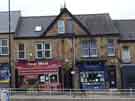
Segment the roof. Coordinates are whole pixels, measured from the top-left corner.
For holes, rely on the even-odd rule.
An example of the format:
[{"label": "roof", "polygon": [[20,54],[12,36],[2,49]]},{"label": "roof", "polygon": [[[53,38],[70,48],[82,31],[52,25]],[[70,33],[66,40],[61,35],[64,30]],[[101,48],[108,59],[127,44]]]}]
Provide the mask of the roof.
[{"label": "roof", "polygon": [[112,21],[111,18],[108,13],[105,13],[101,14],[91,14],[83,15],[79,15],[75,16],[78,18],[76,19],[79,19],[82,24],[89,30],[89,33],[90,31],[92,35],[97,35],[104,34],[102,35],[107,34],[118,34],[118,31],[116,27],[114,26]]},{"label": "roof", "polygon": [[[33,17],[21,17],[20,20],[18,28],[16,33],[16,37],[36,37],[41,36],[41,35],[44,31],[44,30],[48,29],[47,28],[53,20],[55,17],[56,16],[37,16]],[[34,30],[35,26],[42,26],[42,29],[40,33],[40,31],[38,32]]]},{"label": "roof", "polygon": [[135,40],[135,20],[113,20],[115,26],[116,26],[120,33],[120,38],[121,36],[120,40]]},{"label": "roof", "polygon": [[[8,33],[9,31],[9,13],[7,12],[0,12],[0,33]],[[10,12],[11,18],[11,32],[16,32],[16,30],[20,16],[20,11],[12,11]]]},{"label": "roof", "polygon": [[[114,26],[112,21],[109,15],[110,14],[103,13],[105,14],[94,14],[76,15],[72,15],[74,16],[74,20],[78,21],[82,24],[82,28],[85,27],[84,29],[87,29],[90,34],[92,33],[92,35],[96,35],[113,34],[118,34],[118,31],[115,26]],[[16,35],[17,39],[19,37],[38,37],[42,35],[48,28],[48,26],[54,22],[52,21],[55,21],[58,16],[36,16],[34,17],[22,17],[20,18],[20,22]],[[41,25],[43,29],[41,32],[38,32],[34,31],[34,27],[38,25]]]}]

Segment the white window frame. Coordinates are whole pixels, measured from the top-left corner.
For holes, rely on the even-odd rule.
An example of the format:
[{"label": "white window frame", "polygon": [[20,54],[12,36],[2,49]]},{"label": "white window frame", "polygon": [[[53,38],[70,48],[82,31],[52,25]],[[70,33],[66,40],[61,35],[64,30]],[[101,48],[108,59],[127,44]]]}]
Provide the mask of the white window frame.
[{"label": "white window frame", "polygon": [[[88,57],[98,57],[98,50],[96,42],[95,45],[96,43],[96,47],[92,47],[92,43],[91,43],[93,40],[83,40],[89,42],[88,43],[88,47],[84,48],[83,48],[82,44],[83,45],[82,43],[83,41],[81,43],[81,57],[87,58]],[[82,51],[84,50],[88,50],[89,51],[88,55],[86,55],[82,54],[83,52]],[[91,50],[92,52],[93,50],[97,52],[94,52],[97,54],[90,54]],[[96,40],[93,41],[97,42],[96,41]]]},{"label": "white window frame", "polygon": [[[44,51],[43,48],[43,43],[36,43],[35,47],[36,51],[36,58],[39,59],[43,59],[44,58],[43,51]],[[38,51],[42,51],[42,57],[38,57]],[[42,49],[37,49],[37,45],[40,44],[41,44]]]},{"label": "white window frame", "polygon": [[0,48],[7,47],[8,49],[8,50],[7,54],[0,53],[0,56],[4,56],[9,55],[9,40],[7,39],[0,39],[1,42],[3,41],[1,40],[6,40],[7,41],[7,45],[3,46],[2,43],[1,43]]},{"label": "white window frame", "polygon": [[[36,58],[39,59],[45,59],[43,58],[47,59],[51,59],[52,57],[52,48],[51,43],[43,42],[39,43],[36,43],[35,47],[36,49]],[[45,57],[45,51],[50,51],[50,57]],[[42,55],[44,55],[42,57],[38,57],[38,51],[42,51]],[[45,49],[45,44],[49,44],[50,49]],[[40,49],[37,49],[37,45],[40,44],[41,44],[42,49],[38,50]]]},{"label": "white window frame", "polygon": [[[24,50],[20,51],[19,49],[19,45],[18,43],[17,54],[17,59],[22,60],[26,59],[26,52],[25,43],[24,46]],[[24,58],[20,58],[19,55],[20,52],[24,52]]]},{"label": "white window frame", "polygon": [[[129,47],[123,47],[122,50],[122,62],[127,63],[131,62],[131,52]],[[125,51],[124,49],[127,48],[128,50],[128,54],[127,52],[125,56],[125,54],[124,50]]]},{"label": "white window frame", "polygon": [[[92,56],[89,52],[91,58],[92,57],[97,57],[98,56],[97,45],[96,40],[90,40],[89,44],[90,46],[89,50],[90,48],[90,52],[94,50],[97,51],[95,53],[97,54],[92,54]],[[96,47],[92,47],[92,41],[95,41]]]},{"label": "white window frame", "polygon": [[58,33],[62,34],[65,33],[65,25],[64,20],[58,20],[57,24],[58,32]]},{"label": "white window frame", "polygon": [[[114,40],[112,39],[108,39],[107,48],[107,56],[115,56],[115,47]],[[108,45],[110,40],[111,41],[113,42],[113,46],[110,46]],[[109,53],[109,49],[112,49],[113,51],[113,53]]]}]

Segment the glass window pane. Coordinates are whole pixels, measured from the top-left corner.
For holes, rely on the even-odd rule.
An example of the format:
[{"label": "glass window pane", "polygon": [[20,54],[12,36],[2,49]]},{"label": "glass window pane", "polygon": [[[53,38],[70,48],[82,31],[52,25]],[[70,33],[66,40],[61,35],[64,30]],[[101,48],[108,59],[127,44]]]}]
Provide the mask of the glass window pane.
[{"label": "glass window pane", "polygon": [[55,82],[56,84],[57,80],[57,74],[54,74],[50,75],[50,81],[51,83]]},{"label": "glass window pane", "polygon": [[86,41],[82,41],[81,44],[81,48],[89,48],[89,41],[87,39]]},{"label": "glass window pane", "polygon": [[2,53],[2,47],[0,47],[0,56]]},{"label": "glass window pane", "polygon": [[24,52],[19,52],[19,58],[24,58]]},{"label": "glass window pane", "polygon": [[7,46],[7,40],[2,40],[2,44],[3,46]]},{"label": "glass window pane", "polygon": [[113,47],[114,42],[112,41],[114,40],[108,40],[108,47]]},{"label": "glass window pane", "polygon": [[111,54],[115,54],[115,52],[113,48],[108,48],[108,55]]},{"label": "glass window pane", "polygon": [[96,40],[90,40],[90,48],[96,48]]},{"label": "glass window pane", "polygon": [[42,49],[42,44],[37,44],[37,49],[39,49],[37,50]]},{"label": "glass window pane", "polygon": [[89,56],[89,49],[82,49],[82,56]]},{"label": "glass window pane", "polygon": [[45,49],[50,49],[50,44],[45,44]]},{"label": "glass window pane", "polygon": [[45,51],[45,57],[50,57],[50,51]]},{"label": "glass window pane", "polygon": [[94,56],[92,55],[96,56],[97,54],[97,50],[95,49],[91,49],[90,52],[90,56]]},{"label": "glass window pane", "polygon": [[19,51],[22,50],[24,50],[24,44],[19,44]]},{"label": "glass window pane", "polygon": [[38,51],[37,53],[37,57],[40,58],[44,57],[43,56],[43,52],[42,51]]},{"label": "glass window pane", "polygon": [[58,32],[60,33],[64,33],[65,31],[65,29],[64,20],[59,20],[58,23]]},{"label": "glass window pane", "polygon": [[8,54],[8,47],[3,47],[2,50],[2,54]]}]

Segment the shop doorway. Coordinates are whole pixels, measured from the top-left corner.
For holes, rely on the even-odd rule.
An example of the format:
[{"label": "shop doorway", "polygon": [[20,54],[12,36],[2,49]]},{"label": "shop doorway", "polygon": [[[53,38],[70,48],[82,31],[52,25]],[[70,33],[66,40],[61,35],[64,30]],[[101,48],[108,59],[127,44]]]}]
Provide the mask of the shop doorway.
[{"label": "shop doorway", "polygon": [[109,71],[108,75],[109,73],[109,84],[110,88],[116,88],[116,67],[114,66],[109,66],[108,69],[109,67],[108,73]]}]

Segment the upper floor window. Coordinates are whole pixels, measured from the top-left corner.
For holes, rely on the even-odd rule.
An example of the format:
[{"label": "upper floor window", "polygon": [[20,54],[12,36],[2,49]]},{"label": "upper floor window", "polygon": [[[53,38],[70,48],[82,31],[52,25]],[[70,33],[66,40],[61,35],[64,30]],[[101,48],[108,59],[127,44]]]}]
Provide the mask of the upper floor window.
[{"label": "upper floor window", "polygon": [[0,39],[0,55],[8,55],[8,48],[9,50],[8,45],[8,39]]},{"label": "upper floor window", "polygon": [[107,55],[110,56],[115,56],[115,49],[114,40],[110,39],[109,38],[107,45]]},{"label": "upper floor window", "polygon": [[97,57],[98,56],[97,51],[97,49],[96,40],[85,40],[81,42],[81,56],[84,57]]},{"label": "upper floor window", "polygon": [[57,22],[58,28],[58,33],[65,33],[65,25],[64,20],[60,20]]},{"label": "upper floor window", "polygon": [[131,56],[129,47],[123,47],[122,50],[122,61],[125,63],[129,63],[131,60]]},{"label": "upper floor window", "polygon": [[51,54],[51,47],[49,43],[43,43],[45,42],[36,44],[36,51],[37,55],[36,56],[38,59],[47,58],[47,59],[52,57]]},{"label": "upper floor window", "polygon": [[18,56],[18,59],[25,59],[26,57],[25,48],[23,43],[19,43],[21,44],[18,44],[18,54],[17,52]]}]

